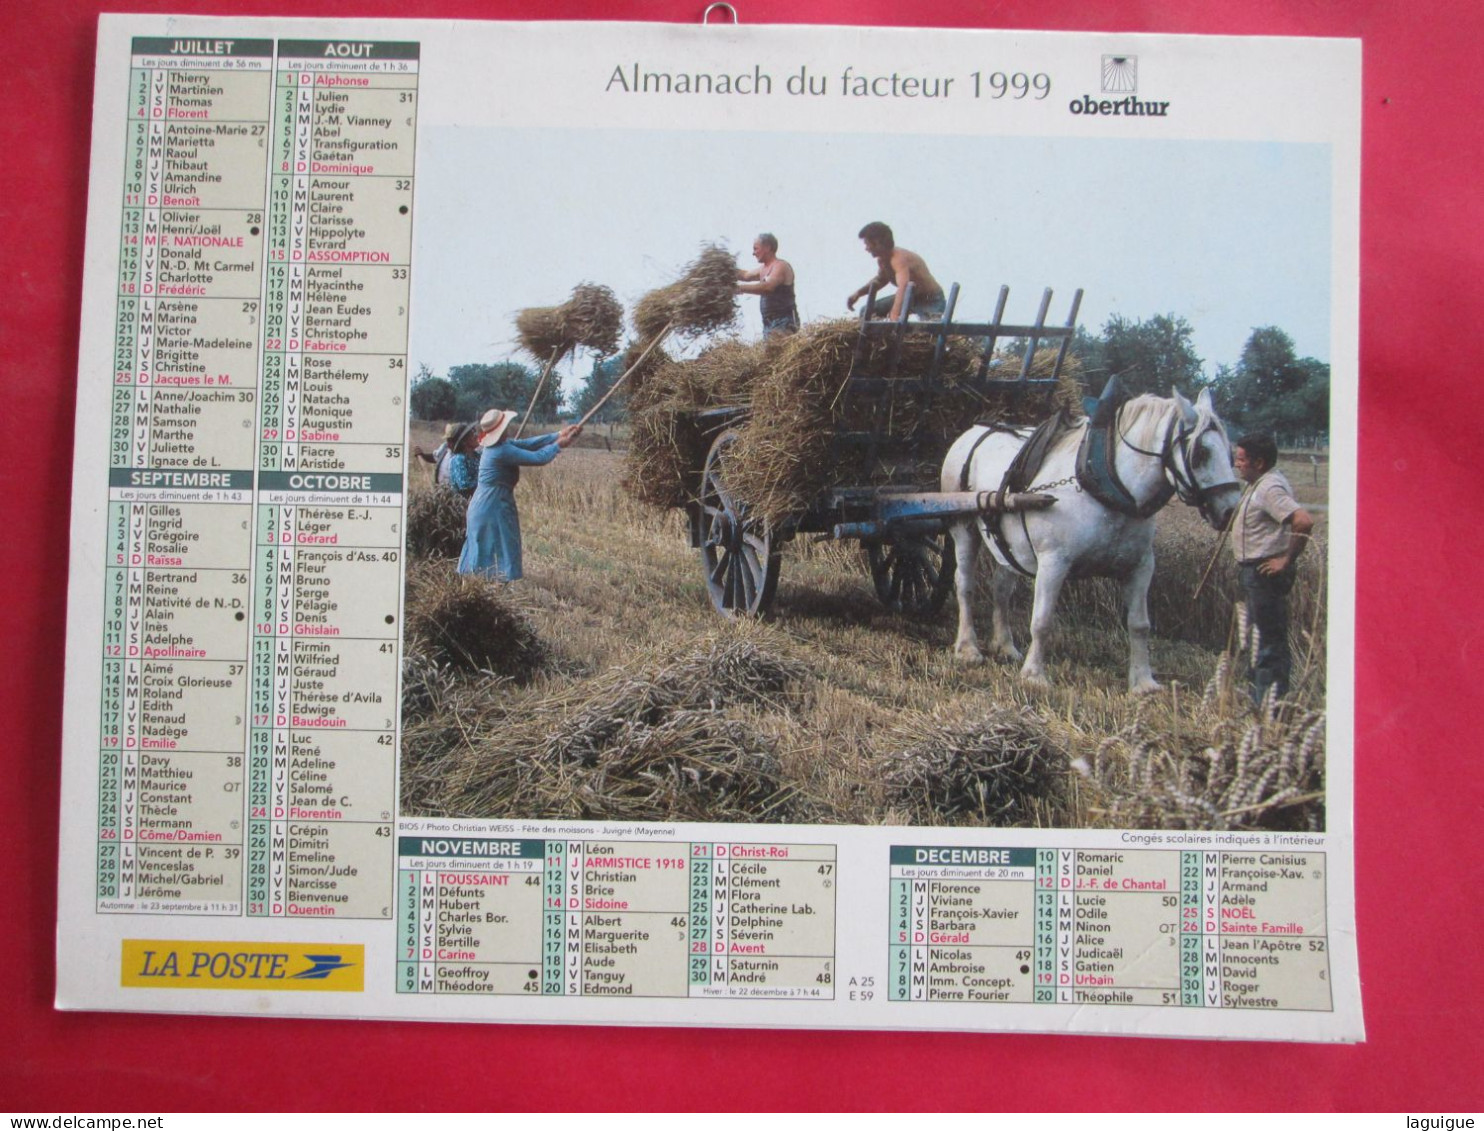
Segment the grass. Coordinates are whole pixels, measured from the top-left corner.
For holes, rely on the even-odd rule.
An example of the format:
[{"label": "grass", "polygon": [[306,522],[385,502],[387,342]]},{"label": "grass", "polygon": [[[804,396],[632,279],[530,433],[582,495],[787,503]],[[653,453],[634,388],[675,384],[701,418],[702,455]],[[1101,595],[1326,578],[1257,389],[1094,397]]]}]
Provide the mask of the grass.
[{"label": "grass", "polygon": [[[801,542],[786,546],[774,615],[763,623],[724,623],[706,600],[698,552],[688,548],[682,516],[634,502],[618,485],[621,453],[574,447],[548,467],[525,474],[518,491],[526,551],[524,581],[504,589],[477,582],[503,611],[481,610],[487,621],[527,626],[534,635],[515,664],[434,662],[410,639],[403,756],[404,812],[439,816],[1093,827],[1310,829],[1324,826],[1324,514],[1291,599],[1296,688],[1279,710],[1256,714],[1244,706],[1233,572],[1224,555],[1197,604],[1190,599],[1216,541],[1196,515],[1175,503],[1161,514],[1152,605],[1155,671],[1166,690],[1137,700],[1125,694],[1127,643],[1111,583],[1074,581],[1065,589],[1047,689],[1028,687],[1009,664],[961,665],[953,659],[953,602],[930,624],[904,620],[879,605],[857,545]],[[419,601],[451,601],[452,563],[442,558],[417,567]],[[1322,501],[1326,466],[1316,487],[1308,465],[1290,474],[1304,502]],[[1030,591],[1024,586],[1013,625],[1024,644]],[[982,578],[976,618],[987,636],[988,586]]]}]

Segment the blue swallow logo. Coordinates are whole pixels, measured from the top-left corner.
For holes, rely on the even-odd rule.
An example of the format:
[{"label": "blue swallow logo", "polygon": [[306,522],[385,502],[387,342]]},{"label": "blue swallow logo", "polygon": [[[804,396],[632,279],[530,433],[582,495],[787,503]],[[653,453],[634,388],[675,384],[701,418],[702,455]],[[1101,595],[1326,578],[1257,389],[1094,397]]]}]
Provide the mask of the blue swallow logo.
[{"label": "blue swallow logo", "polygon": [[295,979],[310,980],[323,980],[335,971],[352,967],[354,963],[343,961],[340,955],[323,955],[307,954],[303,956],[315,964],[309,969],[289,976]]}]

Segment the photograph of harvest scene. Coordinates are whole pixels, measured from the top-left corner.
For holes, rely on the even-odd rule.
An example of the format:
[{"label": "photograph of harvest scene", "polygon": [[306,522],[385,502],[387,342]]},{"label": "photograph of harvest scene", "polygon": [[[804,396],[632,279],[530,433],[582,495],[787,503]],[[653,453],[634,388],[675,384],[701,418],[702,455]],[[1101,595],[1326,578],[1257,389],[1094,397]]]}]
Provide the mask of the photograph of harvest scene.
[{"label": "photograph of harvest scene", "polygon": [[988,827],[1323,830],[1325,789],[1331,274],[1330,161],[1326,147],[1251,143],[490,129],[482,139],[435,127],[420,137],[419,218],[414,256],[400,811],[406,816]]}]

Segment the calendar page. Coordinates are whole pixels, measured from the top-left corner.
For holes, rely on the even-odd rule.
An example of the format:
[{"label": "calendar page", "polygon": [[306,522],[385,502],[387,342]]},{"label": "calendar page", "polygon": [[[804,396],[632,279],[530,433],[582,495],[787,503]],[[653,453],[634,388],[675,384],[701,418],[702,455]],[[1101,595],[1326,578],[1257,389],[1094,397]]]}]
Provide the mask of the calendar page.
[{"label": "calendar page", "polygon": [[1353,906],[1352,751],[1360,48],[1356,41],[848,28],[103,16],[98,33],[71,539],[57,1003],[69,1009],[513,1022],[1024,1031],[1335,1041],[1362,1039]]}]

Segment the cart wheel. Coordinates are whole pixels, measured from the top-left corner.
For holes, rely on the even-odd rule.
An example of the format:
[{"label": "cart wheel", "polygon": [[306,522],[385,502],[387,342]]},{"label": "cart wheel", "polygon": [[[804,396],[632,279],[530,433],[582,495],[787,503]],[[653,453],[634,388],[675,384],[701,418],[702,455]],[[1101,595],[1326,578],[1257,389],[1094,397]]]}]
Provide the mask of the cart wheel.
[{"label": "cart wheel", "polygon": [[889,608],[917,618],[930,618],[941,609],[954,585],[955,558],[953,538],[946,532],[931,534],[903,534],[888,542],[873,542],[865,544],[876,593],[881,602]]},{"label": "cart wheel", "polygon": [[725,459],[739,436],[734,430],[719,435],[709,451],[704,468],[701,493],[702,523],[701,551],[707,588],[714,607],[724,615],[759,615],[767,611],[775,595],[780,568],[780,553],[766,524],[748,515],[746,504],[737,500],[725,484]]}]

